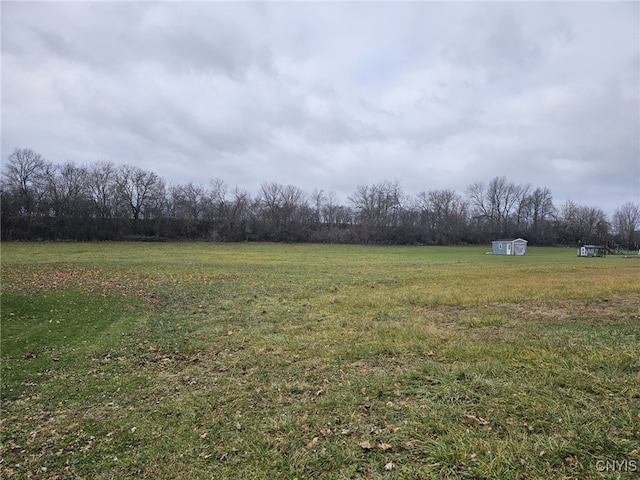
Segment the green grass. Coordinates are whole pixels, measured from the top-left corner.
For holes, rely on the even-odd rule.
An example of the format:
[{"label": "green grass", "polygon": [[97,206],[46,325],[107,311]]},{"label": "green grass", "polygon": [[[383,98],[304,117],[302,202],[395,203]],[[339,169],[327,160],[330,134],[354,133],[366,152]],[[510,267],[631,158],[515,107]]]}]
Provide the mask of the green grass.
[{"label": "green grass", "polygon": [[7,243],[2,245],[1,325],[2,394],[0,477],[5,478],[193,478],[633,478],[640,467],[640,261],[613,256],[595,259],[577,258],[574,249],[531,248],[526,258],[486,256],[487,247],[381,247],[259,244]]}]

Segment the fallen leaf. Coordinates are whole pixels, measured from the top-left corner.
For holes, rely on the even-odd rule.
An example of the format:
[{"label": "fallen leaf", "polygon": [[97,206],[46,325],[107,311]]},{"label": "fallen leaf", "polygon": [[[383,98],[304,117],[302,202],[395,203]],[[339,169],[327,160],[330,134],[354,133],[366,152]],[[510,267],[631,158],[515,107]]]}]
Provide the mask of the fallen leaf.
[{"label": "fallen leaf", "polygon": [[320,429],[320,433],[324,436],[329,436],[333,433],[332,432],[329,428],[325,427],[323,427]]},{"label": "fallen leaf", "polygon": [[384,467],[386,471],[390,471],[396,468],[394,462],[390,461],[387,463],[386,463]]},{"label": "fallen leaf", "polygon": [[378,448],[384,451],[386,451],[392,448],[392,445],[382,442],[381,442],[378,444]]},{"label": "fallen leaf", "polygon": [[307,443],[307,448],[311,449],[312,448],[318,443],[319,439],[318,437],[314,437],[313,439],[308,442]]},{"label": "fallen leaf", "polygon": [[387,424],[386,426],[387,430],[391,433],[395,433],[398,429],[399,428],[392,424]]},{"label": "fallen leaf", "polygon": [[488,421],[480,417],[473,415],[468,414],[464,414],[465,418],[469,421],[473,423],[476,423],[480,425],[488,425],[489,423]]},{"label": "fallen leaf", "polygon": [[579,462],[578,462],[576,458],[572,456],[569,456],[565,458],[565,462],[570,465],[575,467],[576,466],[577,466]]},{"label": "fallen leaf", "polygon": [[370,450],[372,447],[371,443],[369,441],[365,441],[360,443],[359,442],[359,446],[364,449],[366,450]]}]

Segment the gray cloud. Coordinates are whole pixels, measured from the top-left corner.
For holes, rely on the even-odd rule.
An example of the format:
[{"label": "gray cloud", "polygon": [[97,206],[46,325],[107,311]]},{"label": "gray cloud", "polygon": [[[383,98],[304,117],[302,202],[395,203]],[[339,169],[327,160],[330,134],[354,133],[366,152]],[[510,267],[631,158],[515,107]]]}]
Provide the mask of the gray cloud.
[{"label": "gray cloud", "polygon": [[288,182],[309,191],[315,188],[334,189],[344,200],[358,185],[397,178],[409,193],[436,188],[452,188],[462,192],[468,184],[506,174],[512,181],[551,188],[558,205],[567,199],[612,210],[640,197],[640,55],[639,51],[640,7],[632,3],[494,3],[407,3],[57,2],[35,3],[3,2],[2,13],[2,159],[16,147],[32,147],[52,161],[85,163],[106,159],[147,168],[174,182],[206,182],[216,177],[254,192],[262,181]]}]

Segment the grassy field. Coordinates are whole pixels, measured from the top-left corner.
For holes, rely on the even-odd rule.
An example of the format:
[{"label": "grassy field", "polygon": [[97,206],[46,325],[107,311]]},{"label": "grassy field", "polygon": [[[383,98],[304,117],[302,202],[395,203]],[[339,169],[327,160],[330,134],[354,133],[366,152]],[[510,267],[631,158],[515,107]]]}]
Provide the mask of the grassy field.
[{"label": "grassy field", "polygon": [[135,479],[476,478],[632,478],[640,473],[640,260],[633,258],[577,258],[575,249],[531,248],[526,258],[484,255],[489,247],[380,247],[261,244],[9,243],[2,244],[1,323],[2,397],[0,478]]}]

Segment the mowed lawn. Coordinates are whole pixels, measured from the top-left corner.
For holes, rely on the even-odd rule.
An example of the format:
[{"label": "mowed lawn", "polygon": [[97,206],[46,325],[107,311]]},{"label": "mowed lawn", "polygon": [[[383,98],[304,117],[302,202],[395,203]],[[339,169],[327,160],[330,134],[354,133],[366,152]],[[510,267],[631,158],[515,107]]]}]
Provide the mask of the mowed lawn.
[{"label": "mowed lawn", "polygon": [[1,326],[2,389],[0,478],[117,479],[494,478],[633,478],[640,473],[640,258],[576,258],[576,249],[530,248],[527,257],[486,256],[489,247],[395,247],[259,244],[161,243],[2,243]]}]

